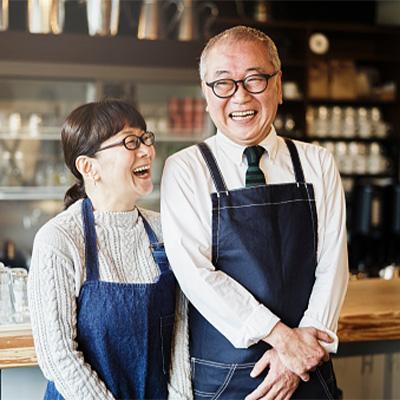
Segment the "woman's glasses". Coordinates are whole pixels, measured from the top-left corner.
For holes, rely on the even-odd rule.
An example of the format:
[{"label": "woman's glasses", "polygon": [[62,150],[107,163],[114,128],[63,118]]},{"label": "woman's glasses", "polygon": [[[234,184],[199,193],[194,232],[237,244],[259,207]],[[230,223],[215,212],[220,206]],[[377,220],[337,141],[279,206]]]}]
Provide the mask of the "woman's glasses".
[{"label": "woman's glasses", "polygon": [[147,146],[152,146],[155,142],[155,134],[149,131],[145,131],[141,136],[131,135],[126,136],[122,141],[102,147],[97,152],[103,151],[103,150],[123,145],[127,150],[135,150],[140,147],[141,143]]}]

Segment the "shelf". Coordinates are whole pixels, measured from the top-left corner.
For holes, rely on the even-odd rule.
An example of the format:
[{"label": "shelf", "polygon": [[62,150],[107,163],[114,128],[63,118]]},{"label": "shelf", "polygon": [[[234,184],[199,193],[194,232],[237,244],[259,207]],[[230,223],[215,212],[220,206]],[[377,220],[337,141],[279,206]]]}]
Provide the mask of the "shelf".
[{"label": "shelf", "polygon": [[[18,133],[13,135],[8,133],[0,133],[0,140],[25,140],[56,141],[60,141],[61,139],[59,131],[56,127],[54,132],[58,132],[57,134],[47,133],[40,133],[34,136],[30,134],[24,133]],[[160,135],[156,136],[156,142],[162,143],[167,142],[179,142],[186,143],[184,142],[193,143],[203,141],[205,137],[197,135],[192,135],[189,133],[180,135],[176,134],[169,136],[165,134]]]},{"label": "shelf", "polygon": [[357,105],[362,106],[374,106],[391,105],[395,105],[397,104],[395,99],[391,100],[373,99],[366,98],[344,99],[320,98],[314,98],[310,97],[305,101],[311,105],[315,104],[322,105],[346,105],[353,106]]},{"label": "shelf", "polygon": [[0,200],[63,200],[65,193],[67,189],[66,187],[22,187],[0,186]]},{"label": "shelf", "polygon": [[395,179],[395,175],[392,173],[385,173],[373,174],[367,173],[363,174],[353,173],[344,173],[340,172],[341,177],[344,178],[362,179],[364,178],[389,179]]},{"label": "shelf", "polygon": [[5,133],[0,133],[0,140],[29,140],[52,141],[59,141],[61,140],[60,133],[60,129],[54,128],[54,133],[44,133],[40,132],[37,134],[33,135],[29,133],[20,132],[15,134]]},{"label": "shelf", "polygon": [[374,137],[369,138],[355,137],[342,137],[334,136],[336,137],[328,136],[321,137],[317,136],[306,136],[303,140],[310,141],[316,141],[325,142],[329,141],[336,142],[340,141],[343,142],[351,142],[370,143],[374,142],[385,143],[393,143],[394,139],[391,137],[380,138]]},{"label": "shelf", "polygon": [[59,35],[45,34],[31,34],[27,32],[9,31],[0,32],[0,47],[2,51],[2,61],[13,61],[51,63],[87,64],[146,67],[183,68],[196,69],[198,60],[203,43],[199,41],[187,42],[172,40],[140,40],[132,36],[101,37],[97,36],[93,37],[86,34],[63,33]]}]

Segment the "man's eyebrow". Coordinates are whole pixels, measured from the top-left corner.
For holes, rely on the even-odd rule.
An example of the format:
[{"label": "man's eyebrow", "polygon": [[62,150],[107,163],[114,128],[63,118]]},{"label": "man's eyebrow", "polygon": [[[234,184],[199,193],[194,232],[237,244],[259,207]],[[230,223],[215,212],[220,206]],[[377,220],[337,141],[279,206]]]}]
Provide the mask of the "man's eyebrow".
[{"label": "man's eyebrow", "polygon": [[[258,73],[264,70],[264,68],[257,66],[256,67],[252,67],[245,70],[245,73],[252,72],[256,72]],[[222,75],[227,74],[230,72],[226,70],[217,70],[214,75],[216,76],[214,77],[218,77]]]}]

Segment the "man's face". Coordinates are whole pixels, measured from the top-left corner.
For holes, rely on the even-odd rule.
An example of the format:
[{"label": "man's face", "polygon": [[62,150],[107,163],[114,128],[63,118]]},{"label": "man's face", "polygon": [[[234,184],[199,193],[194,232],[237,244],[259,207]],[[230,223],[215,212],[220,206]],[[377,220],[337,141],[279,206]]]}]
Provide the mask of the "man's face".
[{"label": "man's face", "polygon": [[266,48],[262,43],[246,41],[235,42],[229,41],[217,44],[209,53],[207,58],[205,79],[202,83],[202,89],[206,99],[209,113],[214,123],[221,132],[236,143],[247,146],[257,144],[268,135],[276,115],[278,104],[282,103],[281,80],[281,72],[269,79],[267,88],[264,92],[257,94],[248,93],[239,82],[239,88],[232,97],[224,99],[216,97],[211,88],[207,86],[204,82],[212,82],[219,79],[227,78],[237,80],[244,79],[250,75],[259,73],[270,74],[275,72],[267,54]]}]

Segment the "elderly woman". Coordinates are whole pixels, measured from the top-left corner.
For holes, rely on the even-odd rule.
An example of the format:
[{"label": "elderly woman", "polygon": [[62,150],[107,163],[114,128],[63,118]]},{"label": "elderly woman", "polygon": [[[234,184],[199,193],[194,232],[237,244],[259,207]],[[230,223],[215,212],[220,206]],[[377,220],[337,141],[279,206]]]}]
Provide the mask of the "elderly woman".
[{"label": "elderly woman", "polygon": [[29,299],[34,340],[40,367],[49,381],[44,399],[157,399],[174,398],[191,398],[187,333],[185,304],[180,293],[176,293],[176,284],[160,239],[161,231],[158,213],[136,207],[137,200],[153,191],[151,168],[155,156],[154,134],[147,131],[144,118],[128,103],[116,99],[81,105],[67,117],[62,129],[62,144],[66,163],[77,181],[67,192],[65,198],[66,209],[44,225],[35,236],[29,279]]}]

